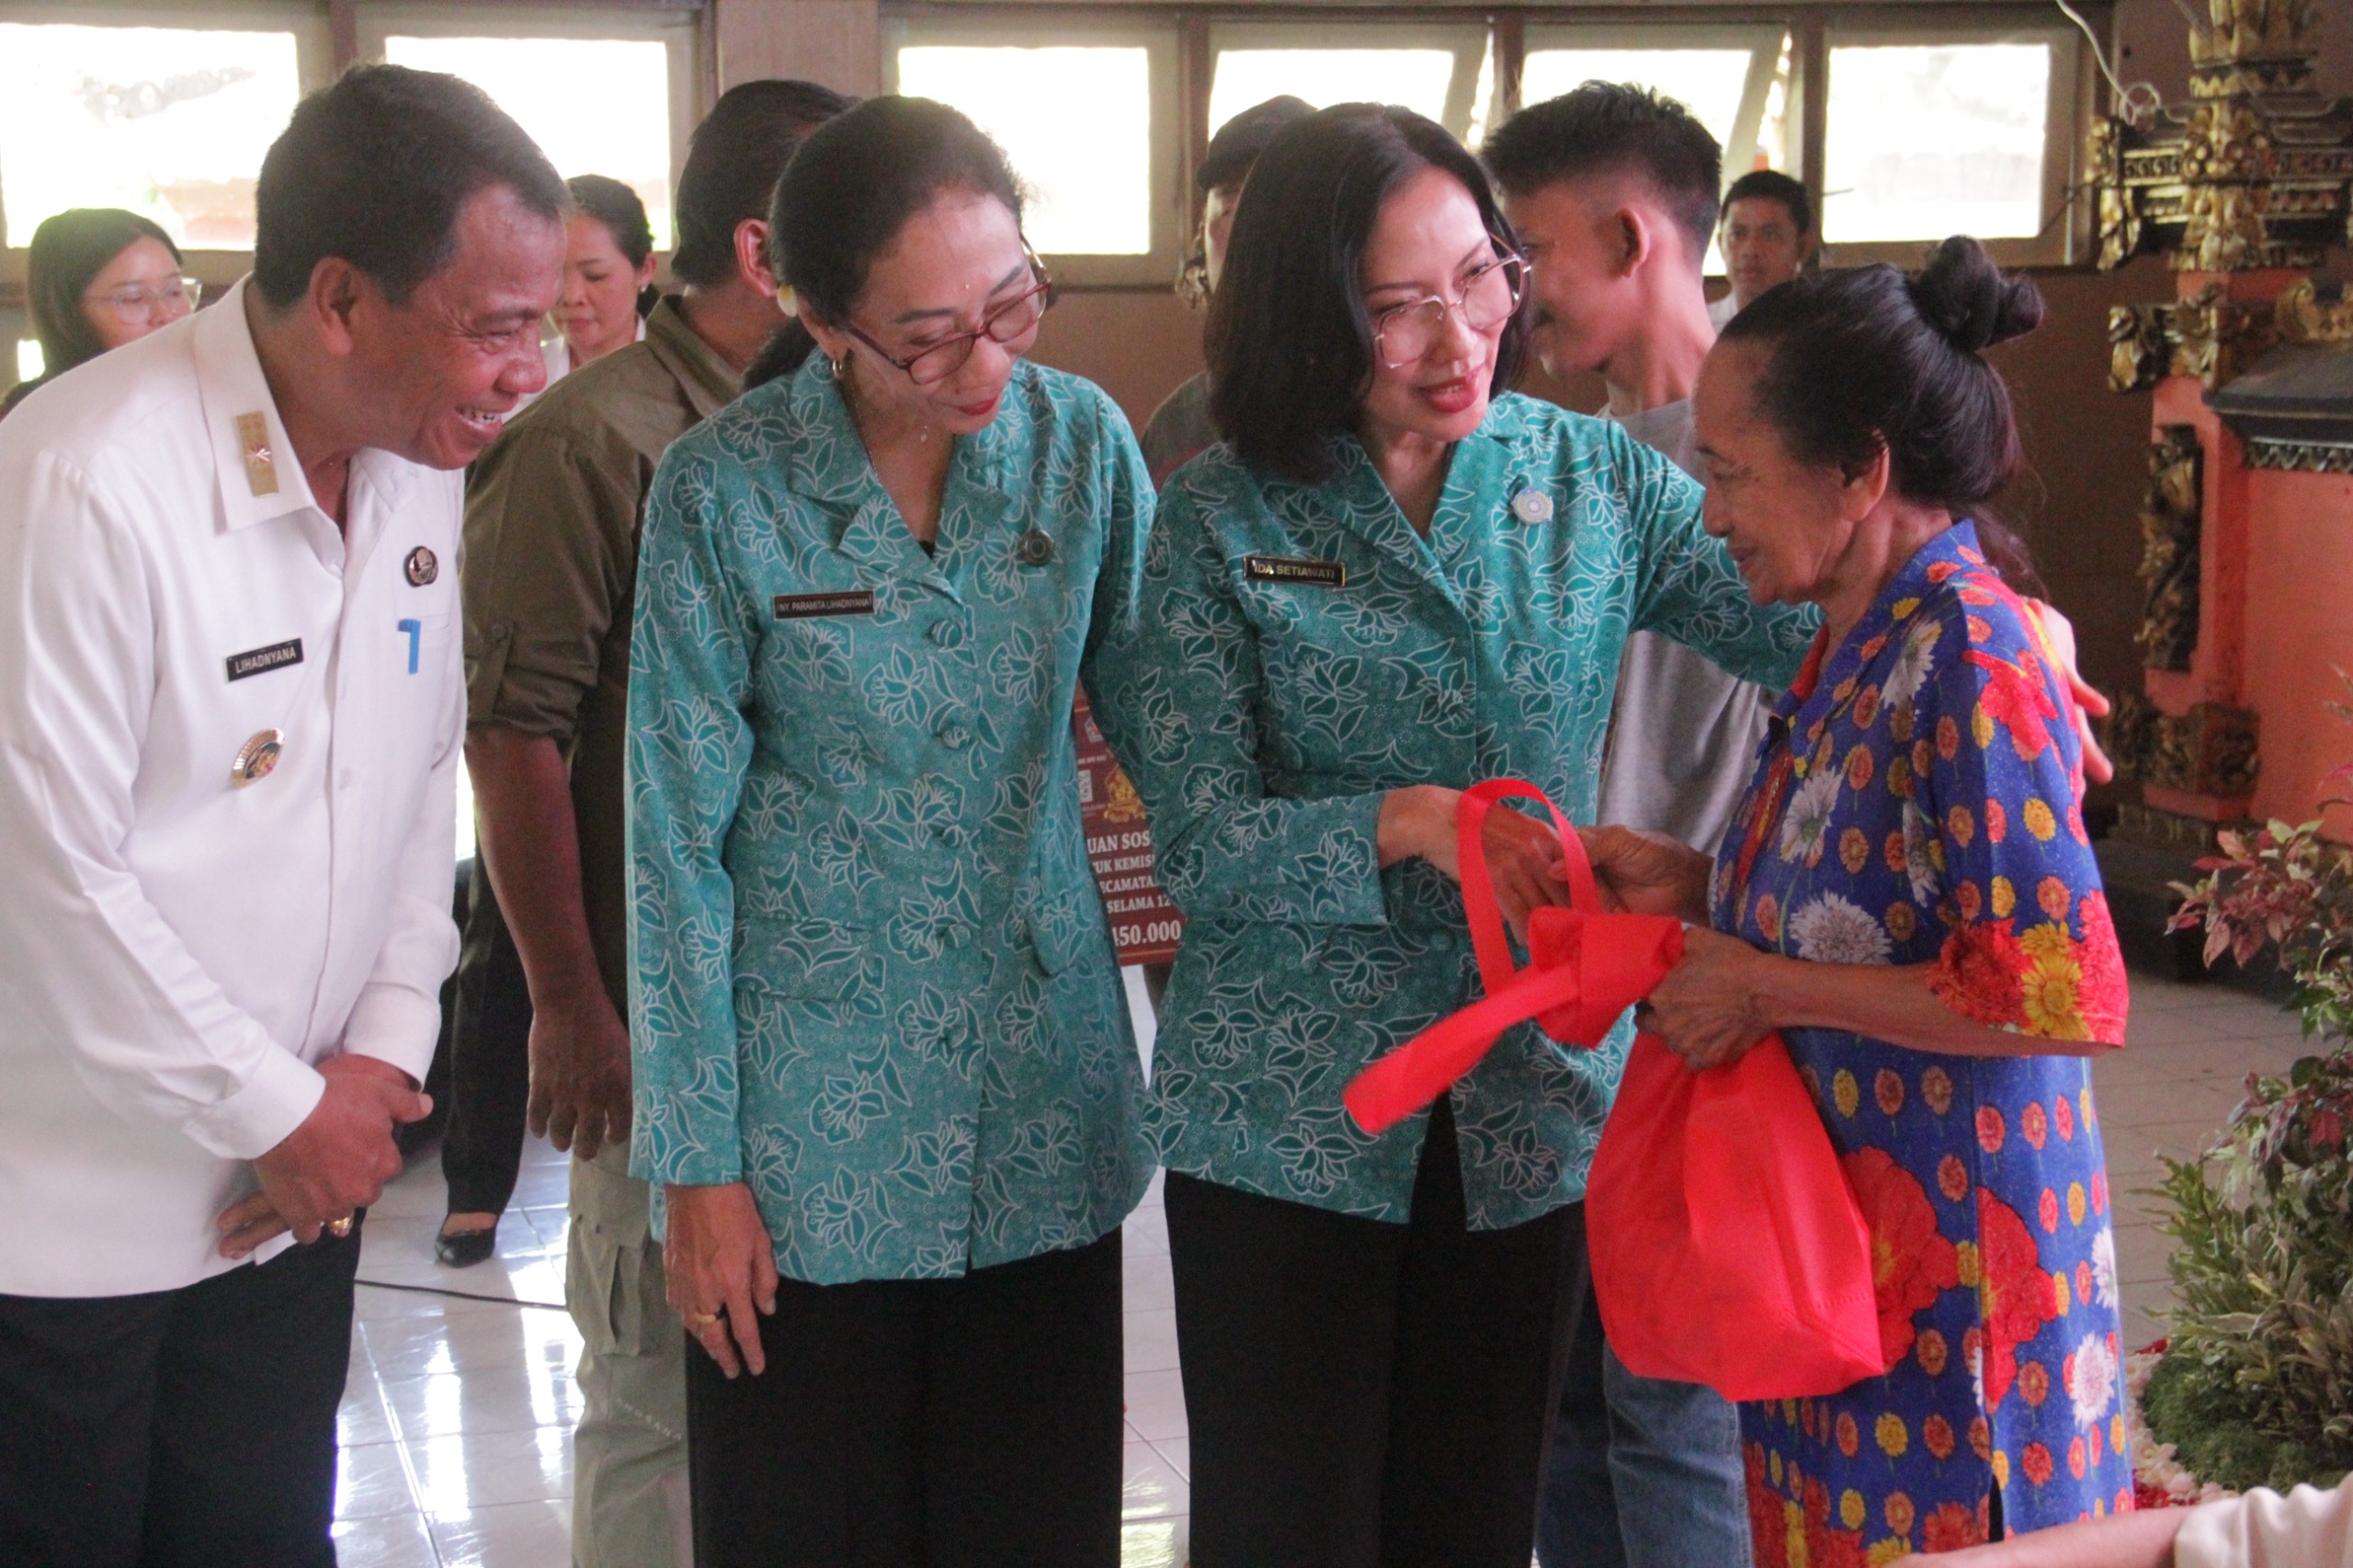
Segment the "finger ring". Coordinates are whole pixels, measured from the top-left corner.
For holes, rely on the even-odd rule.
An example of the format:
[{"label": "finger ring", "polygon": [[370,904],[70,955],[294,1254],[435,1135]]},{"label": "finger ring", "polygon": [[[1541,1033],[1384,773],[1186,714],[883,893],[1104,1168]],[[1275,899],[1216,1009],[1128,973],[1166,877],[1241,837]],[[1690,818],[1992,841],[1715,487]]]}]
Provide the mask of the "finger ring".
[{"label": "finger ring", "polygon": [[688,1321],[698,1327],[707,1327],[719,1322],[719,1314],[699,1312],[688,1314]]},{"label": "finger ring", "polygon": [[329,1221],[324,1228],[332,1234],[339,1238],[348,1236],[352,1229],[353,1220],[351,1216],[347,1215]]}]

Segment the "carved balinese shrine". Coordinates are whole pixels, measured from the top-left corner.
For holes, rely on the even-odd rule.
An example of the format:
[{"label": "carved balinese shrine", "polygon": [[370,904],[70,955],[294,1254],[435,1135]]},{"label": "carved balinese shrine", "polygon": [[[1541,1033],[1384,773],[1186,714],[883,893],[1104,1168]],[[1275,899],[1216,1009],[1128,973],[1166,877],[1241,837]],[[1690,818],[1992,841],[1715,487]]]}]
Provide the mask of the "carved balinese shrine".
[{"label": "carved balinese shrine", "polygon": [[2127,949],[2143,961],[2177,965],[2183,953],[2158,935],[2173,900],[2167,890],[2222,828],[2251,819],[2308,820],[2317,813],[2321,778],[2353,745],[2325,704],[2342,694],[2334,670],[2353,665],[2353,310],[2333,280],[2313,275],[2347,239],[2353,191],[2353,99],[2322,97],[2314,83],[2321,9],[2317,0],[2210,0],[2208,24],[2192,29],[2190,97],[2134,123],[2110,118],[2094,128],[2092,156],[2103,267],[2151,252],[2167,255],[2177,283],[2172,302],[2115,307],[2110,318],[2111,383],[2118,392],[2153,392],[2152,442],[2143,504],[2143,689],[2120,695],[2109,746],[2137,797],[2124,805],[2100,855]]}]

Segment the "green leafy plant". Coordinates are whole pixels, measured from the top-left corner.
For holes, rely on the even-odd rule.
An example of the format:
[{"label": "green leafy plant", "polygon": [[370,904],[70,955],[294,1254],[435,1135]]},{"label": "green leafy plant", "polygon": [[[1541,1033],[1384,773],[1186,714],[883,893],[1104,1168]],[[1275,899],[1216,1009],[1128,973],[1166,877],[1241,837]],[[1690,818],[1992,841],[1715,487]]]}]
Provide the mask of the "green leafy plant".
[{"label": "green leafy plant", "polygon": [[[2246,1097],[2199,1162],[2168,1161],[2159,1193],[2171,1207],[2159,1227],[2176,1242],[2169,1264],[2177,1304],[2165,1350],[2143,1393],[2149,1429],[2199,1478],[2235,1489],[2329,1482],[2353,1467],[2353,861],[2313,823],[2292,827],[2276,821],[2251,834],[2218,834],[2220,855],[2198,861],[2201,881],[2187,887],[2173,928],[2205,928],[2210,965],[2227,954],[2244,967],[2269,949],[2296,987],[2288,1004],[2327,1052],[2301,1059],[2285,1078],[2249,1075]],[[2353,787],[2353,764],[2330,775],[2331,789]]]}]

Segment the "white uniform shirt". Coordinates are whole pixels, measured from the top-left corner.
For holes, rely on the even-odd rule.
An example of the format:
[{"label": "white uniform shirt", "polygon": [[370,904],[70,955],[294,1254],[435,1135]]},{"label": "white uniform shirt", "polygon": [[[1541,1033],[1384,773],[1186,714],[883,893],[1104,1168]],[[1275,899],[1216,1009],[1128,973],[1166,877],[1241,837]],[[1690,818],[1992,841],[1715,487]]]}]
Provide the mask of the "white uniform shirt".
[{"label": "white uniform shirt", "polygon": [[[250,1164],[300,1125],[323,1093],[313,1062],[344,1051],[376,1056],[422,1080],[438,1038],[439,989],[459,949],[451,916],[453,794],[465,717],[456,609],[462,478],[369,449],[351,464],[347,537],[315,504],[287,442],[245,322],[243,284],[216,306],[60,377],[0,427],[0,1294],[107,1296],[178,1288],[233,1267],[217,1252],[216,1215],[256,1185]],[[232,765],[252,736],[283,732],[275,771],[234,788]]]},{"label": "white uniform shirt", "polygon": [[2185,1522],[2174,1548],[2177,1568],[2353,1568],[2353,1481],[2325,1491],[2301,1484],[2285,1495],[2267,1489],[2197,1506]]}]

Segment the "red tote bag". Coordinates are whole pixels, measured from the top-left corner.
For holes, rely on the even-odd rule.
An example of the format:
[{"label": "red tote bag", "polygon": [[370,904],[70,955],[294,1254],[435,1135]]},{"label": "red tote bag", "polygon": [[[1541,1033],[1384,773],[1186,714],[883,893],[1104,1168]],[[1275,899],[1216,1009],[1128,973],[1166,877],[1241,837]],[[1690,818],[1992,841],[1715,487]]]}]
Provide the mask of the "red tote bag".
[{"label": "red tote bag", "polygon": [[[1635,1374],[1706,1384],[1732,1400],[1825,1396],[1884,1371],[1869,1232],[1817,1111],[1776,1034],[1728,1066],[1694,1074],[1655,1036],[1639,1035],[1631,1053],[1588,1176],[1586,1223],[1595,1284],[1611,1348]],[[1429,1105],[1482,1058],[1505,1028],[1533,1017],[1555,1041],[1590,1050],[1682,957],[1681,924],[1667,917],[1601,912],[1580,839],[1541,791],[1519,780],[1492,780],[1463,793],[1457,819],[1465,903],[1487,995],[1371,1064],[1349,1085],[1344,1099],[1358,1123],[1377,1133]],[[1496,801],[1510,796],[1543,801],[1558,832],[1574,907],[1539,909],[1530,918],[1529,966],[1515,966],[1484,860],[1481,826]]]}]

